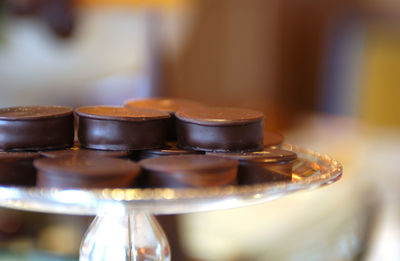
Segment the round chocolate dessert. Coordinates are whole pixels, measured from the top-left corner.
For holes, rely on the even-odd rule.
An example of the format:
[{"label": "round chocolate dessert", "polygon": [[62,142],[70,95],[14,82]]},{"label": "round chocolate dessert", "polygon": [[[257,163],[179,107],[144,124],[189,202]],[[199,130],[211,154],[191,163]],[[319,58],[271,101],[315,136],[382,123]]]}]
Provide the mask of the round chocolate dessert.
[{"label": "round chocolate dessert", "polygon": [[136,107],[143,108],[160,110],[169,113],[171,117],[168,122],[167,135],[167,140],[176,140],[176,120],[175,115],[176,111],[181,110],[186,108],[199,107],[205,106],[200,103],[193,101],[184,99],[172,98],[147,98],[149,99],[131,100],[126,102],[125,105],[127,107]]},{"label": "round chocolate dessert", "polygon": [[40,157],[39,153],[35,152],[0,152],[0,185],[6,185],[10,186],[14,185],[19,186],[32,186],[36,184],[36,170],[33,165],[33,160]]},{"label": "round chocolate dessert", "polygon": [[182,149],[177,147],[175,142],[167,142],[166,146],[160,149],[144,150],[140,152],[140,159],[152,158],[157,157],[163,156],[182,155],[199,154],[203,154],[203,152],[199,151]]},{"label": "round chocolate dessert", "polygon": [[69,156],[53,158],[45,158],[34,160],[34,166],[38,169],[37,178],[37,185],[43,187],[74,188],[94,188],[117,187],[130,187],[134,185],[136,179],[140,172],[140,168],[139,165],[131,161],[123,159],[89,156],[81,156],[75,155],[73,156]]},{"label": "round chocolate dessert", "polygon": [[136,100],[130,100],[125,103],[125,106],[130,107],[135,107],[160,110],[167,112],[173,115],[176,111],[187,108],[203,106],[202,104],[197,102],[185,99],[171,98],[164,98],[158,97],[160,98],[152,98]]},{"label": "round chocolate dessert", "polygon": [[73,147],[60,150],[51,150],[39,151],[40,154],[45,157],[52,158],[67,156],[72,156],[76,155],[81,156],[95,156],[102,157],[123,158],[127,158],[133,153],[130,151],[126,151],[102,150],[90,149],[80,148],[79,146],[75,146]]},{"label": "round chocolate dessert", "polygon": [[231,159],[239,160],[238,180],[238,184],[255,184],[269,182],[287,181],[292,179],[292,168],[293,162],[297,157],[296,153],[287,150],[269,149],[264,149],[263,151],[239,153],[207,153],[207,155]]},{"label": "round chocolate dessert", "polygon": [[80,107],[75,110],[78,120],[78,139],[82,147],[93,149],[106,150],[137,150],[159,148],[164,146],[166,138],[166,129],[167,121],[170,117],[168,113],[156,110],[137,108],[130,108],[106,106],[90,106],[86,107]]},{"label": "round chocolate dessert", "polygon": [[202,187],[221,186],[230,184],[234,184],[236,179],[238,164],[237,160],[221,158],[204,155],[180,155],[178,156],[165,156],[141,160],[139,163],[144,171],[144,176],[147,181],[147,185],[151,187],[170,187],[174,188],[187,187]]},{"label": "round chocolate dessert", "polygon": [[261,112],[245,109],[222,107],[201,107],[177,111],[176,113],[177,121],[177,128],[178,146],[186,149],[190,149],[206,151],[254,151],[263,149],[263,115]]},{"label": "round chocolate dessert", "polygon": [[0,150],[7,151],[36,150],[61,148],[73,146],[74,134],[74,120],[72,108],[59,106],[24,106],[22,107],[9,107],[0,109]]},{"label": "round chocolate dessert", "polygon": [[283,135],[280,134],[275,132],[269,131],[265,131],[263,141],[264,147],[269,147],[278,145],[282,143],[284,139]]}]

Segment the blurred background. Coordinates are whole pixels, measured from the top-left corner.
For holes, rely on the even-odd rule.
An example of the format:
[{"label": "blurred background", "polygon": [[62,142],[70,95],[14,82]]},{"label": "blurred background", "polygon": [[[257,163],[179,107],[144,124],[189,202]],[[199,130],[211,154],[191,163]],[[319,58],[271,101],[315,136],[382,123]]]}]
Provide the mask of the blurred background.
[{"label": "blurred background", "polygon": [[[128,99],[155,96],[166,96],[192,99],[214,105],[245,107],[264,111],[267,129],[281,131],[287,142],[328,153],[344,164],[344,176],[340,182],[314,191],[298,193],[256,206],[230,210],[174,216],[175,224],[165,224],[172,232],[173,260],[209,261],[296,260],[400,260],[400,192],[400,79],[400,2],[396,0],[331,0],[319,1],[297,0],[75,0],[0,0],[0,107],[23,105],[55,104],[75,107],[93,104],[121,104]],[[78,260],[79,241],[90,222],[91,217],[60,216],[0,209],[0,260]]]}]

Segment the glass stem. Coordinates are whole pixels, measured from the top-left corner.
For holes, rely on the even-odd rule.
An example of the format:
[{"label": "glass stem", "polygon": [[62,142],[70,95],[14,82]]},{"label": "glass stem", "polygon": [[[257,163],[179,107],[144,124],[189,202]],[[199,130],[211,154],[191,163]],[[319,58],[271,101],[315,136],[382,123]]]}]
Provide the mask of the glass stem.
[{"label": "glass stem", "polygon": [[97,216],[88,229],[82,242],[80,252],[80,261],[169,261],[171,255],[169,245],[166,237],[161,227],[153,215],[146,212],[138,211],[130,211],[130,212],[122,214],[108,212]]}]

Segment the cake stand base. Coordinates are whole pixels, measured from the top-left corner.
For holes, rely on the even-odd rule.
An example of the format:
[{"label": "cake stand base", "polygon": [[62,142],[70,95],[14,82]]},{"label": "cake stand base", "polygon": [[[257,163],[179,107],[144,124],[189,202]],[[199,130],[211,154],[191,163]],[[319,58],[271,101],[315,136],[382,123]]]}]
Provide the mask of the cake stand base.
[{"label": "cake stand base", "polygon": [[81,244],[80,253],[80,261],[166,261],[170,260],[171,253],[167,239],[161,227],[153,215],[142,211],[138,212],[132,211],[128,213],[115,213],[109,212],[102,215],[98,215],[94,220],[88,229]]}]

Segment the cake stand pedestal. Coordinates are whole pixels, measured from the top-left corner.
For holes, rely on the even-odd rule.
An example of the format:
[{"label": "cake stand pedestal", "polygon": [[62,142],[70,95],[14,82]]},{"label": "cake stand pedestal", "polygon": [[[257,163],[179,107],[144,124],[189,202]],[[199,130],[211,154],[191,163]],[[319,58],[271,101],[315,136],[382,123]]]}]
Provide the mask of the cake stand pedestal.
[{"label": "cake stand pedestal", "polygon": [[105,260],[170,260],[170,249],[165,234],[153,215],[143,211],[137,212],[133,211],[127,214],[110,212],[103,215],[98,215],[92,223],[89,228],[82,243],[80,251],[80,261]]},{"label": "cake stand pedestal", "polygon": [[71,189],[10,187],[0,186],[0,206],[23,210],[63,214],[86,215],[96,215],[95,219],[89,228],[81,244],[80,261],[118,261],[122,260],[137,261],[170,260],[171,253],[166,236],[153,215],[162,214],[177,214],[233,208],[257,204],[281,197],[296,191],[313,189],[336,182],[342,176],[342,167],[340,163],[326,155],[292,145],[286,144],[281,148],[297,152],[298,158],[294,163],[291,181],[258,184],[252,185],[178,189],[163,188],[157,189],[99,189],[93,190]]}]

